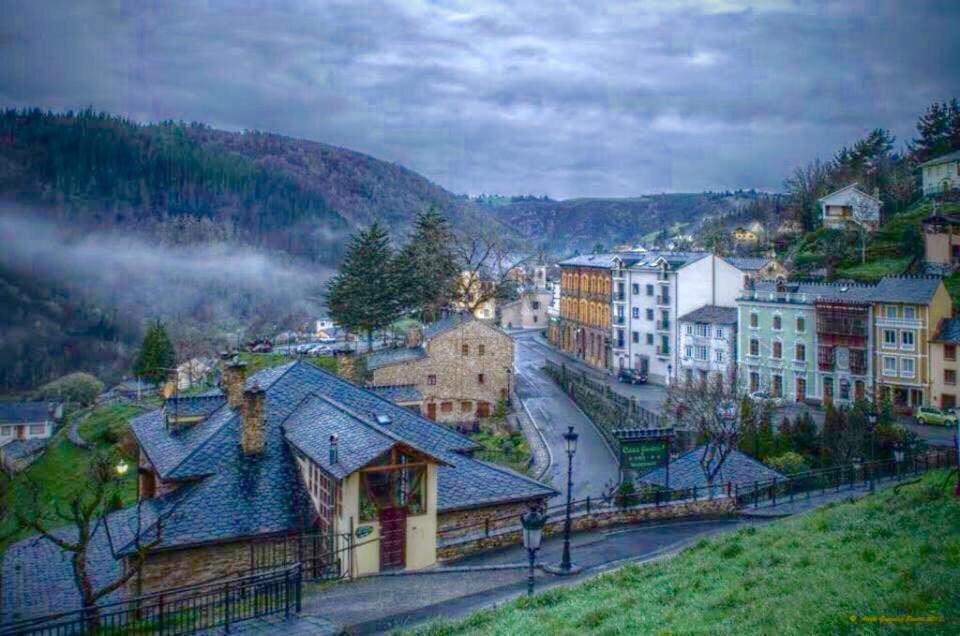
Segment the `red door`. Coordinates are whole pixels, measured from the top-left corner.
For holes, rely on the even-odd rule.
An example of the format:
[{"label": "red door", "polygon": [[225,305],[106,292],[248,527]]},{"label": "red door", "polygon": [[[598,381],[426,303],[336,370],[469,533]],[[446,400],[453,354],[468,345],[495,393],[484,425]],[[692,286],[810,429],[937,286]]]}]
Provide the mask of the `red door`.
[{"label": "red door", "polygon": [[436,409],[437,411],[436,403],[431,402],[427,404],[427,417],[432,420],[436,420]]},{"label": "red door", "polygon": [[402,508],[387,508],[380,511],[379,515],[380,527],[380,567],[381,571],[392,568],[403,568],[405,564],[405,530],[406,510]]}]

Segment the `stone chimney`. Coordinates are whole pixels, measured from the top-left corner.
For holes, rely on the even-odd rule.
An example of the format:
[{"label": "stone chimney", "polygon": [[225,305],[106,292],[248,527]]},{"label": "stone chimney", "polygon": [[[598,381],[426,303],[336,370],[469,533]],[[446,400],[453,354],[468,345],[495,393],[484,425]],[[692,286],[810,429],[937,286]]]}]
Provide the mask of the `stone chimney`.
[{"label": "stone chimney", "polygon": [[265,412],[265,391],[256,384],[253,387],[243,392],[241,447],[245,455],[258,455],[263,453],[265,446],[265,432],[264,428]]},{"label": "stone chimney", "polygon": [[227,402],[230,408],[235,409],[239,408],[243,405],[244,399],[244,384],[246,377],[246,364],[240,361],[234,360],[225,365],[222,376],[222,387],[227,398]]},{"label": "stone chimney", "polygon": [[422,332],[420,328],[416,327],[412,327],[407,330],[405,340],[405,345],[408,347],[415,347],[420,345],[422,341]]}]

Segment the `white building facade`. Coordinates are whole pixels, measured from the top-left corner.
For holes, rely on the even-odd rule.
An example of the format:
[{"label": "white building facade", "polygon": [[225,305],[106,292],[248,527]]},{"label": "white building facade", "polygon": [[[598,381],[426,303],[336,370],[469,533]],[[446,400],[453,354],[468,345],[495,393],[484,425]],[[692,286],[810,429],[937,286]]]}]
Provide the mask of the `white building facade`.
[{"label": "white building facade", "polygon": [[692,383],[701,383],[712,382],[717,378],[728,380],[733,376],[737,361],[737,320],[738,310],[734,307],[722,307],[711,305],[707,305],[679,317],[679,369],[678,378],[681,382]]},{"label": "white building facade", "polygon": [[678,347],[680,340],[678,317],[704,306],[734,307],[744,280],[744,273],[721,258],[705,252],[648,252],[617,254],[613,262],[612,319],[612,354],[614,370],[629,368],[646,373],[651,383],[664,384],[676,376],[680,358]]}]

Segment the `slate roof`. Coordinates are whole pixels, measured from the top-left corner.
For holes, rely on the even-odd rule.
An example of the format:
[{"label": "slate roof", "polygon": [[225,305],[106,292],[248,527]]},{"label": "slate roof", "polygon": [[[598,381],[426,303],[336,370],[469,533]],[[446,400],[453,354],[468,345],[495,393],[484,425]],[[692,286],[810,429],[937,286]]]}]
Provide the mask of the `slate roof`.
[{"label": "slate roof", "polygon": [[424,326],[423,331],[423,338],[430,339],[457,327],[462,324],[473,321],[475,317],[470,313],[453,313],[444,318]]},{"label": "slate roof", "polygon": [[764,257],[725,257],[722,259],[742,271],[758,271],[773,261],[773,259]]},{"label": "slate roof", "polygon": [[709,252],[686,252],[664,251],[651,251],[637,255],[629,265],[630,269],[643,269],[658,268],[657,262],[662,259],[668,263],[669,269],[674,270],[679,269],[709,256]]},{"label": "slate roof", "polygon": [[942,279],[934,276],[889,276],[881,279],[877,285],[872,299],[878,302],[886,302],[912,304],[926,304],[931,301]]},{"label": "slate roof", "polygon": [[25,423],[48,421],[53,419],[51,412],[51,405],[46,402],[33,402],[0,402],[0,423],[4,424]]},{"label": "slate roof", "polygon": [[173,397],[166,399],[164,403],[164,409],[166,414],[174,414],[179,417],[192,417],[201,416],[205,417],[216,411],[225,404],[226,398],[218,388],[215,393],[207,393],[202,395]]},{"label": "slate roof", "polygon": [[578,255],[564,260],[557,264],[563,266],[609,268],[613,265],[615,256],[624,259],[631,259],[632,257],[628,257],[620,253],[603,253],[599,254]]},{"label": "slate roof", "polygon": [[881,205],[882,205],[882,201],[868,193],[867,193],[860,189],[859,183],[855,182],[830,193],[818,199],[818,202],[822,202],[848,190],[854,189],[858,193],[868,198]]},{"label": "slate roof", "polygon": [[[736,485],[752,484],[756,481],[761,482],[775,478],[781,479],[785,476],[737,450],[733,450],[726,458],[714,481],[716,485],[730,483]],[[700,446],[670,461],[669,487],[672,489],[701,488],[708,484],[700,463],[705,446]],[[665,469],[661,467],[640,476],[638,481],[663,487],[665,483]]]},{"label": "slate roof", "polygon": [[372,386],[366,387],[378,395],[395,403],[414,402],[422,400],[422,394],[415,384],[403,384],[399,385],[390,385]]},{"label": "slate roof", "polygon": [[954,161],[960,161],[960,149],[932,159],[920,165],[921,168],[933,166]]},{"label": "slate roof", "polygon": [[738,317],[738,310],[734,307],[721,307],[713,305],[705,305],[679,318],[677,322],[690,322],[716,324],[736,324]]},{"label": "slate roof", "polygon": [[[343,476],[400,441],[438,459],[438,511],[444,511],[551,496],[557,491],[514,471],[468,457],[479,446],[469,438],[308,363],[297,361],[254,374],[245,385],[261,387],[265,393],[265,451],[256,457],[244,456],[240,448],[240,415],[224,404],[200,423],[172,433],[167,430],[162,408],[134,419],[130,426],[142,449],[163,478],[186,481],[174,491],[143,503],[140,530],[145,542],[155,538],[159,519],[163,537],[158,550],[288,531],[309,526],[314,513],[297,471],[294,450],[309,455],[334,474]],[[50,542],[27,539],[8,548],[2,567],[4,608],[34,609],[39,613],[78,606],[79,599],[72,589],[68,560]],[[113,513],[108,521],[118,554],[134,551],[138,522],[136,505]],[[100,536],[90,563],[99,581],[115,575],[118,565],[105,550],[105,543]],[[329,433],[337,432],[340,467],[329,466]],[[27,588],[17,588],[18,572],[30,572]],[[390,424],[378,425],[377,416],[387,416]],[[37,600],[31,602],[27,592],[36,592]]]},{"label": "slate roof", "polygon": [[30,439],[15,439],[0,447],[0,451],[8,460],[15,460],[24,458],[43,450],[49,442],[49,438],[34,438]]},{"label": "slate roof", "polygon": [[942,320],[937,333],[932,341],[950,344],[956,344],[960,343],[960,318],[947,319]]},{"label": "slate roof", "polygon": [[366,368],[372,370],[404,362],[421,359],[426,357],[426,352],[423,347],[418,346],[416,347],[408,347],[389,349],[383,349],[369,354],[366,358]]},{"label": "slate roof", "polygon": [[[850,283],[822,283],[801,281],[799,282],[786,282],[785,287],[785,292],[795,294],[803,294],[807,296],[807,301],[811,304],[819,300],[841,300],[847,302],[868,304],[874,301],[876,285]],[[777,286],[776,281],[759,281],[754,284],[754,291],[761,293],[767,293],[776,292]],[[764,297],[757,300],[766,300]]]}]

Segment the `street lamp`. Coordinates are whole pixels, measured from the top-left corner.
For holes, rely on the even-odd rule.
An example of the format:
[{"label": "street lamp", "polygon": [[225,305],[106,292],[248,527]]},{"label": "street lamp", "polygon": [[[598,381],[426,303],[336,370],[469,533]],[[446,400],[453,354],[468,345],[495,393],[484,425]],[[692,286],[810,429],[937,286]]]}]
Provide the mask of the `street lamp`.
[{"label": "street lamp", "polygon": [[668,363],[667,368],[668,373],[667,382],[668,386],[672,381],[672,375],[673,367],[672,363]]},{"label": "street lamp", "polygon": [[564,530],[564,544],[561,562],[559,566],[558,574],[569,574],[573,573],[573,567],[571,562],[570,553],[571,517],[572,507],[572,461],[577,448],[578,435],[574,430],[573,426],[569,426],[568,432],[563,435],[566,446],[566,452],[568,456],[568,472],[567,495],[566,514]]},{"label": "street lamp", "polygon": [[122,478],[129,470],[129,466],[125,460],[121,459],[119,463],[115,467],[115,471],[118,476]]},{"label": "street lamp", "polygon": [[546,522],[546,515],[533,508],[528,512],[521,516],[521,522],[523,529],[523,545],[527,549],[529,559],[528,590],[528,595],[532,595],[534,590],[534,577],[535,555],[541,545],[544,526]]},{"label": "street lamp", "polygon": [[878,418],[878,414],[874,411],[869,411],[866,415],[868,426],[868,432],[870,436],[870,474],[869,489],[871,493],[875,491],[874,471],[875,469],[875,434]]}]

